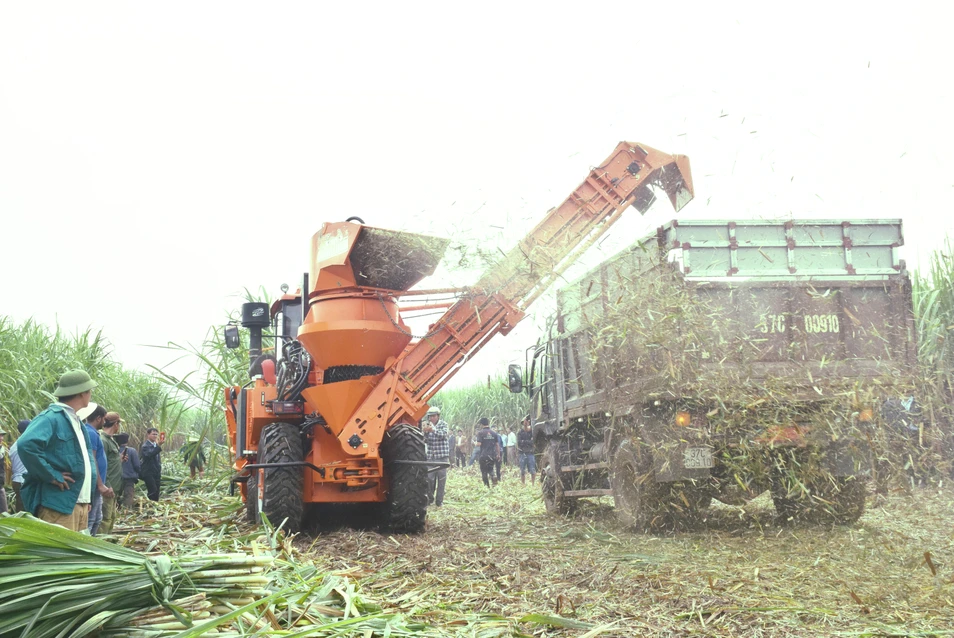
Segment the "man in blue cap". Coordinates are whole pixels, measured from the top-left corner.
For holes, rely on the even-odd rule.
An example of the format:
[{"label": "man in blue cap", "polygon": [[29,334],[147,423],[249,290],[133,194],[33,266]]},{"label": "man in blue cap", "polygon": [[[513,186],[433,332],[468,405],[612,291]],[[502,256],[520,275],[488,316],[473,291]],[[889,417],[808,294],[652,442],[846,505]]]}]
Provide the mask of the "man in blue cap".
[{"label": "man in blue cap", "polygon": [[53,395],[58,399],[33,419],[17,443],[19,456],[27,471],[21,492],[26,510],[42,520],[65,527],[73,531],[88,533],[88,517],[92,492],[96,485],[97,473],[89,436],[75,412],[89,405],[92,391],[97,385],[84,370],[73,370],[61,375]]}]

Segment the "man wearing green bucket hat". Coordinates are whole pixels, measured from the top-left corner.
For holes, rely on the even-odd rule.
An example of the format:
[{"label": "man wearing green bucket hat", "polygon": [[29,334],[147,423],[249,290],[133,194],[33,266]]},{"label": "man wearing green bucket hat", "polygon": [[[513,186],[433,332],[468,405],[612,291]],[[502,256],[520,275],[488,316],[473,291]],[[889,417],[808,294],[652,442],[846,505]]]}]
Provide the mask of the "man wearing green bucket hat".
[{"label": "man wearing green bucket hat", "polygon": [[41,519],[80,532],[87,531],[92,490],[96,484],[96,468],[89,437],[75,412],[89,405],[92,389],[98,385],[84,370],[71,370],[61,376],[53,393],[57,400],[32,420],[30,426],[18,440],[18,452],[27,472],[21,492],[26,510]]}]

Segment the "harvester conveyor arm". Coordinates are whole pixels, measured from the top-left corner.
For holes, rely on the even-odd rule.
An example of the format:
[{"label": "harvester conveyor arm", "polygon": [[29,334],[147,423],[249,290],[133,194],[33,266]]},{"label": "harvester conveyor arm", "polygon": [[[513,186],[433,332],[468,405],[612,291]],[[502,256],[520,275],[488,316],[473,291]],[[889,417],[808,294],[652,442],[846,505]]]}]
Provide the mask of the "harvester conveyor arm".
[{"label": "harvester conveyor arm", "polygon": [[584,182],[558,207],[551,210],[529,234],[471,288],[471,293],[458,301],[435,323],[428,338],[422,340],[407,354],[403,363],[403,376],[412,388],[416,399],[426,402],[446,383],[460,365],[496,333],[506,334],[522,319],[529,305],[547,289],[579,255],[599,239],[631,204],[635,204],[642,214],[654,200],[650,185],[662,188],[668,195],[677,212],[693,197],[688,157],[666,154],[643,145],[622,141],[602,165],[592,170]]}]

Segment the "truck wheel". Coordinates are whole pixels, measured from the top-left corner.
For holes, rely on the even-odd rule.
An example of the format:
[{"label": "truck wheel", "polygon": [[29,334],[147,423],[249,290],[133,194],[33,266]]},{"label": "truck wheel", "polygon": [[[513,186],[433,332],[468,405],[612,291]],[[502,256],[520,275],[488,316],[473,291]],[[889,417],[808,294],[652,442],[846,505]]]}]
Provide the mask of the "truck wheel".
[{"label": "truck wheel", "polygon": [[658,524],[655,499],[655,484],[650,465],[645,459],[639,459],[632,441],[624,440],[614,454],[611,462],[610,481],[618,519],[624,526],[639,529],[651,527]]},{"label": "truck wheel", "polygon": [[[277,526],[284,523],[283,529],[290,534],[300,531],[304,508],[303,490],[304,472],[302,466],[284,467],[264,468],[264,487],[262,511],[273,525]],[[300,431],[296,425],[282,423],[274,423],[265,427],[262,432],[259,454],[262,463],[281,463],[302,462],[304,457]]]},{"label": "truck wheel", "polygon": [[773,471],[772,496],[776,511],[782,523],[803,522],[834,524],[850,524],[855,522],[864,514],[867,482],[863,477],[834,477],[829,472],[810,463],[788,463],[788,455],[782,455],[777,460]]},{"label": "truck wheel", "polygon": [[393,463],[399,460],[422,462],[426,460],[424,437],[420,430],[410,424],[400,424],[391,428],[385,433],[381,448],[389,486],[384,509],[382,525],[392,531],[400,533],[419,533],[424,529],[426,518],[427,496],[427,467],[423,465]]},{"label": "truck wheel", "polygon": [[867,491],[867,481],[859,477],[838,477],[830,492],[822,495],[831,503],[829,513],[834,523],[839,524],[853,524],[864,514]]},{"label": "truck wheel", "polygon": [[246,485],[246,510],[248,523],[258,523],[258,470],[252,470]]},{"label": "truck wheel", "polygon": [[565,497],[563,483],[559,469],[559,448],[557,444],[551,444],[544,455],[545,465],[542,471],[541,482],[542,495],[547,512],[552,515],[567,516],[573,513],[576,504],[575,500]]},{"label": "truck wheel", "polygon": [[792,496],[779,486],[773,486],[772,496],[776,511],[782,523],[792,523],[803,522],[846,525],[855,523],[864,513],[867,487],[865,480],[853,477],[833,477],[834,483],[827,486],[806,484],[810,494]]}]

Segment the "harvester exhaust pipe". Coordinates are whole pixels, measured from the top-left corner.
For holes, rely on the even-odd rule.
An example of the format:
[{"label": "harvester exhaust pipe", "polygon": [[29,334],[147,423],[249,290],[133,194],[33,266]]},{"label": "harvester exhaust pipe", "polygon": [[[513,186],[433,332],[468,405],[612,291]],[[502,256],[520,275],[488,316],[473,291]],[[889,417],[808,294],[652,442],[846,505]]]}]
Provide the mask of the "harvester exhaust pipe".
[{"label": "harvester exhaust pipe", "polygon": [[250,374],[252,373],[251,368],[262,353],[262,330],[270,325],[269,309],[267,303],[259,302],[250,302],[242,305],[241,311],[242,315],[241,322],[242,326],[249,329],[250,334],[249,349],[249,358]]}]

